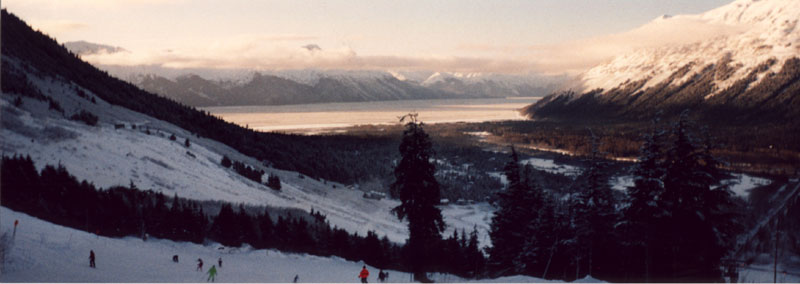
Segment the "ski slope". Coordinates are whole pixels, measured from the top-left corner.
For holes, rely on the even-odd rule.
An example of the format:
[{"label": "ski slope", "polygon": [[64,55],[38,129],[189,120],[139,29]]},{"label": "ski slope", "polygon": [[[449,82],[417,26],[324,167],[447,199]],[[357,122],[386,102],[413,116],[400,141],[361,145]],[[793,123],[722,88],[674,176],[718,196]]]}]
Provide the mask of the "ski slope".
[{"label": "ski slope", "polygon": [[[363,263],[347,261],[337,257],[320,257],[301,254],[288,254],[273,250],[254,250],[246,248],[219,251],[219,244],[201,245],[150,238],[147,242],[130,237],[120,239],[103,237],[53,224],[0,206],[0,232],[8,237],[5,259],[0,276],[0,282],[205,282],[207,278],[206,270],[221,257],[224,265],[218,268],[217,282],[291,282],[297,274],[299,282],[329,282],[339,283],[356,282]],[[513,276],[486,280],[490,282],[548,282],[541,279],[524,276]],[[389,282],[409,282],[409,273],[389,270]],[[446,274],[432,274],[433,279],[439,282],[464,282],[469,280]],[[89,268],[88,257],[90,249],[96,253],[96,268]],[[370,272],[369,282],[376,283],[378,270],[374,267],[366,266]],[[196,261],[200,257],[204,262],[204,272],[196,271]],[[20,220],[15,237],[11,238],[14,220]],[[179,255],[180,263],[172,262],[172,255]],[[591,277],[583,281],[596,282]]]}]

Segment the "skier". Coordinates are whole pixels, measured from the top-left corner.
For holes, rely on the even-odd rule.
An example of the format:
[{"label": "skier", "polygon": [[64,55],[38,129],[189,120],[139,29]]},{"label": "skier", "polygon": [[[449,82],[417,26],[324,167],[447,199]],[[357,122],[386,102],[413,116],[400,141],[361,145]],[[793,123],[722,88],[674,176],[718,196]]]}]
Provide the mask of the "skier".
[{"label": "skier", "polygon": [[382,269],[379,271],[378,278],[380,282],[385,282],[386,278],[387,275],[386,275]]},{"label": "skier", "polygon": [[293,280],[293,283],[297,283],[299,279],[299,275],[296,274],[296,275]]},{"label": "skier", "polygon": [[207,281],[214,282],[215,280],[215,276],[217,272],[215,267],[213,264],[212,266],[207,272],[209,276],[207,280]]},{"label": "skier", "polygon": [[173,255],[172,260],[173,262],[178,263],[179,261],[179,256],[177,255]]},{"label": "skier", "polygon": [[368,283],[367,281],[368,275],[369,277],[369,272],[366,268],[366,266],[363,266],[361,271],[358,277],[360,278],[362,283]]},{"label": "skier", "polygon": [[198,263],[196,271],[202,271],[203,267],[203,262],[201,258],[198,258]]},{"label": "skier", "polygon": [[18,226],[19,222],[18,220],[15,220],[14,225],[14,231],[13,229],[12,239],[15,238],[17,226]]},{"label": "skier", "polygon": [[92,268],[96,268],[95,263],[95,254],[92,249],[91,251],[90,249],[89,261],[90,259],[90,267]]},{"label": "skier", "polygon": [[218,260],[218,265],[221,269],[222,265],[222,261],[221,256]]}]

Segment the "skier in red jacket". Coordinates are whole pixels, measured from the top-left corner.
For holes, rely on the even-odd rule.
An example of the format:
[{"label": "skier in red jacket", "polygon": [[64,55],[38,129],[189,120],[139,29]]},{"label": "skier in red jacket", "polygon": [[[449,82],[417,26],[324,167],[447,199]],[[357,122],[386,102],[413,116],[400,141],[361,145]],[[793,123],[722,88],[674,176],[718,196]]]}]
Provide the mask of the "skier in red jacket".
[{"label": "skier in red jacket", "polygon": [[362,283],[368,283],[367,281],[368,275],[369,277],[369,272],[364,265],[358,277],[360,278]]}]

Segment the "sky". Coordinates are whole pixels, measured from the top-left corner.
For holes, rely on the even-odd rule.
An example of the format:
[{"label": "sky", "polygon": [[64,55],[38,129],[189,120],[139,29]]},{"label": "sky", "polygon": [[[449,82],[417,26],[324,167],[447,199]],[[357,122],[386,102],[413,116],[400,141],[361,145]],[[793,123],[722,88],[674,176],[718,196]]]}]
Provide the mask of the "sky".
[{"label": "sky", "polygon": [[[652,40],[630,36],[632,31],[662,15],[697,14],[727,4],[733,0],[542,0],[516,1],[441,0],[285,1],[225,0],[3,0],[2,6],[40,30],[62,42],[82,40],[125,48],[128,52],[83,56],[92,63],[126,65],[153,64],[176,68],[337,69],[426,70],[462,72],[515,73],[539,72],[554,73],[575,73],[608,60],[634,43]],[[651,44],[663,44],[657,40]]]}]

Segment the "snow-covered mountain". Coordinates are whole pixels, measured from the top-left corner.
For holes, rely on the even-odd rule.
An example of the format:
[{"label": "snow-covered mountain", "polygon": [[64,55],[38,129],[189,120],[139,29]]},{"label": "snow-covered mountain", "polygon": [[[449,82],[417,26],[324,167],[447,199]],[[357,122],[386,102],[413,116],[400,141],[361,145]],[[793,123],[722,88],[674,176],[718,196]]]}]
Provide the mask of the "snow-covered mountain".
[{"label": "snow-covered mountain", "polygon": [[[584,92],[599,88],[609,90],[622,85],[626,82],[646,81],[639,87],[630,91],[644,90],[662,83],[678,85],[703,72],[709,66],[727,65],[724,76],[720,75],[710,82],[715,86],[709,95],[716,94],[747,76],[751,72],[768,64],[765,69],[757,71],[761,80],[767,72],[778,72],[786,59],[800,56],[800,29],[797,25],[800,18],[800,1],[790,0],[738,0],[729,4],[701,14],[659,17],[638,30],[671,31],[663,37],[675,37],[675,33],[699,27],[713,27],[720,31],[720,35],[693,42],[680,44],[669,44],[661,47],[640,49],[631,53],[618,56],[612,62],[592,68],[583,75]],[[669,82],[666,81],[680,70],[680,75]],[[776,60],[770,65],[769,60]]]},{"label": "snow-covered mountain", "polygon": [[178,69],[155,66],[135,66],[99,65],[98,67],[119,78],[125,79],[141,88],[192,106],[269,105],[339,102],[350,102],[422,99],[468,98],[497,98],[523,96],[527,97],[544,96],[560,88],[568,78],[564,76],[546,76],[534,74],[512,75],[472,73],[468,74],[430,71],[326,70],[309,69],[295,70],[203,69]]},{"label": "snow-covered mountain", "polygon": [[314,76],[299,76],[283,73],[279,75],[271,72],[251,72],[247,79],[209,80],[195,74],[183,74],[171,79],[152,74],[138,74],[128,80],[143,89],[178,101],[193,106],[214,106],[275,105],[318,103],[333,102],[354,102],[415,99],[430,99],[453,98],[458,95],[399,80],[387,73],[351,73],[341,74],[313,73]]},{"label": "snow-covered mountain", "polygon": [[546,95],[560,88],[569,78],[565,76],[508,75],[507,74],[477,73],[439,72],[435,72],[426,78],[420,85],[457,94],[468,97],[481,97],[485,96],[498,97],[518,97]]},{"label": "snow-covered mountain", "polygon": [[579,93],[569,92],[544,98],[525,111],[533,117],[542,118],[620,117],[639,119],[649,116],[661,110],[670,115],[690,108],[695,114],[714,121],[745,123],[756,121],[796,121],[800,115],[800,58],[800,0],[737,0],[729,4],[701,14],[661,17],[629,33],[646,36],[659,42],[656,47],[644,47],[620,55],[608,63],[597,66],[582,74],[582,86],[577,88]]}]

